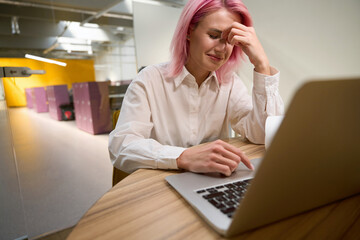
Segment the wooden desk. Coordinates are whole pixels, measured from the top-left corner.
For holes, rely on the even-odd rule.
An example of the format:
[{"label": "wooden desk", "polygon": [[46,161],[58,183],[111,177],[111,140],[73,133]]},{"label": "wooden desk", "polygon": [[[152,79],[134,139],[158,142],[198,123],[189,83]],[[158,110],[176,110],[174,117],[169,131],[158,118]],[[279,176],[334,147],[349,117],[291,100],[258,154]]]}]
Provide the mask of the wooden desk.
[{"label": "wooden desk", "polygon": [[[165,180],[166,176],[178,173],[178,171],[150,170],[141,169],[135,172],[116,185],[92,206],[82,218],[67,239],[174,239],[223,239],[202,220],[189,205]],[[231,239],[340,239],[360,239],[360,194],[311,211],[237,236]],[[238,139],[231,139],[229,142],[245,151],[247,155],[251,159],[263,156],[265,152],[263,145],[256,145],[243,142]]]}]

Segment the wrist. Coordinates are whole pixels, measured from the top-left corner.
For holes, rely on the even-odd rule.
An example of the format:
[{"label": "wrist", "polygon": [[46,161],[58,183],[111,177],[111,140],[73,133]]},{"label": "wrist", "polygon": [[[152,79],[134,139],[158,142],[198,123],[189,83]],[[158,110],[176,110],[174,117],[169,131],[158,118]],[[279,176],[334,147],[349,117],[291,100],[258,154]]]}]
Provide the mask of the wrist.
[{"label": "wrist", "polygon": [[261,74],[267,75],[271,75],[271,72],[269,63],[267,61],[265,62],[260,63],[256,65],[255,66],[255,71]]},{"label": "wrist", "polygon": [[180,154],[180,155],[176,160],[177,167],[180,169],[184,169],[183,162],[183,158],[182,160],[183,154],[184,152]]}]

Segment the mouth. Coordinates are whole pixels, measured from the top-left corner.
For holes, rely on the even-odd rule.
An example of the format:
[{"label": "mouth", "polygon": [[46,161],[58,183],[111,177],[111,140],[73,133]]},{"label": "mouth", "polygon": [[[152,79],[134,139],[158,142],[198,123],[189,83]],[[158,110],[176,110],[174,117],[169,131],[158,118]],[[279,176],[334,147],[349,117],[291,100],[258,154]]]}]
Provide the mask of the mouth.
[{"label": "mouth", "polygon": [[218,62],[222,61],[224,58],[221,56],[211,54],[207,54],[208,57],[212,60]]}]

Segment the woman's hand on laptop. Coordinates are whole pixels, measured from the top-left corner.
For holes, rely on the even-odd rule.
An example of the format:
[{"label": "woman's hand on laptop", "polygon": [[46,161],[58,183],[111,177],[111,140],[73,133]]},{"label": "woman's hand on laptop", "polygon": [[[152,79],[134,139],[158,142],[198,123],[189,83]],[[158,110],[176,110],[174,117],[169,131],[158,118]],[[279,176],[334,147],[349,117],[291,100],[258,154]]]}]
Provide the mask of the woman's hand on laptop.
[{"label": "woman's hand on laptop", "polygon": [[221,140],[216,140],[216,141],[191,147],[185,150],[177,159],[177,164],[179,168],[187,170],[194,172],[216,172],[221,173],[227,176],[230,176],[232,172],[236,169],[239,163],[242,162],[250,169],[254,169],[250,161],[244,153],[239,149]]}]

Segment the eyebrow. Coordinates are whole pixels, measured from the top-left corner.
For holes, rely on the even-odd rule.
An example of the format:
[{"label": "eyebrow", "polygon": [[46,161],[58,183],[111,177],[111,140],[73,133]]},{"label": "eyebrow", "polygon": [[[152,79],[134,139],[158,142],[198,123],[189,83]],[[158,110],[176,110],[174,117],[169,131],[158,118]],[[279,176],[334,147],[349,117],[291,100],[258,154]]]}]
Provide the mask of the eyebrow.
[{"label": "eyebrow", "polygon": [[213,31],[218,33],[221,34],[223,33],[223,31],[216,29],[211,28],[210,30],[209,28],[209,31]]}]

